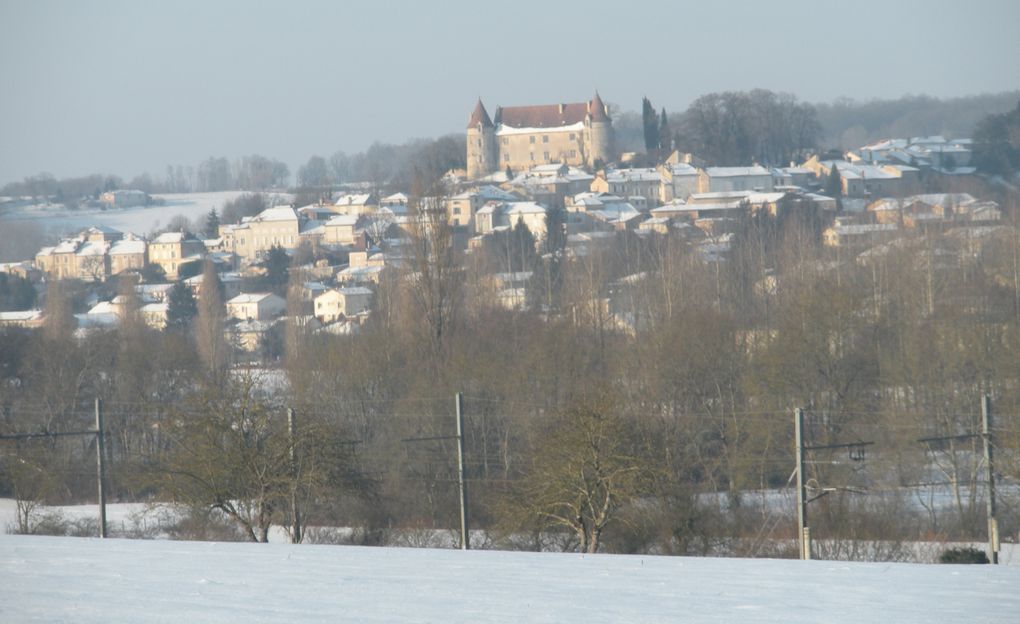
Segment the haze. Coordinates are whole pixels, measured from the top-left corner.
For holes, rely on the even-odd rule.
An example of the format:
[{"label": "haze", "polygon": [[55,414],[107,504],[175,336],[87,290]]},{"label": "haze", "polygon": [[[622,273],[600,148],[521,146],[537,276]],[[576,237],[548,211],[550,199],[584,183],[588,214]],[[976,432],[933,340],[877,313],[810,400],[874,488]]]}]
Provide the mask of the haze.
[{"label": "haze", "polygon": [[1020,40],[1016,36],[1020,3],[1004,2],[830,2],[730,3],[708,2],[577,3],[569,7],[547,2],[367,2],[360,5],[329,2],[0,2],[0,184],[45,171],[60,177],[106,171],[127,177],[146,171],[162,176],[167,164],[194,164],[211,155],[233,157],[255,152],[287,161],[293,171],[311,155],[361,151],[375,141],[391,142],[462,131],[474,100],[479,94],[488,105],[583,100],[598,89],[607,101],[637,111],[642,94],[672,111],[682,111],[696,96],[713,91],[759,87],[791,92],[812,103],[847,96],[861,100],[921,93],[944,97],[1020,88]]}]

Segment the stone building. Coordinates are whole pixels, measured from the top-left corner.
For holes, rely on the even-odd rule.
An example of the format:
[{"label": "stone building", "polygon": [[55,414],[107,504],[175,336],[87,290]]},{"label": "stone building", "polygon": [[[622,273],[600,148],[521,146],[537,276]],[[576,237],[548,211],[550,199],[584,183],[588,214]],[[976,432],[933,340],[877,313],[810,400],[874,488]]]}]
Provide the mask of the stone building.
[{"label": "stone building", "polygon": [[467,170],[469,178],[476,179],[508,168],[513,171],[522,171],[543,163],[561,163],[592,168],[598,163],[614,161],[612,121],[605,105],[597,94],[589,102],[510,107],[497,107],[494,118],[490,117],[480,99],[470,117],[467,129]]}]

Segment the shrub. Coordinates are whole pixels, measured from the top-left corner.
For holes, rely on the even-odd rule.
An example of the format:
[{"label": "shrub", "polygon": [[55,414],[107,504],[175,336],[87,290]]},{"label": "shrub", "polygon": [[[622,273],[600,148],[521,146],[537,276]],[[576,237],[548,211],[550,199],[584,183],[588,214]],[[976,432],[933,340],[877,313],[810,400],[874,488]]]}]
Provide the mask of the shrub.
[{"label": "shrub", "polygon": [[939,556],[939,563],[948,564],[989,564],[990,562],[985,552],[972,547],[963,547],[959,548],[952,548],[945,551]]}]

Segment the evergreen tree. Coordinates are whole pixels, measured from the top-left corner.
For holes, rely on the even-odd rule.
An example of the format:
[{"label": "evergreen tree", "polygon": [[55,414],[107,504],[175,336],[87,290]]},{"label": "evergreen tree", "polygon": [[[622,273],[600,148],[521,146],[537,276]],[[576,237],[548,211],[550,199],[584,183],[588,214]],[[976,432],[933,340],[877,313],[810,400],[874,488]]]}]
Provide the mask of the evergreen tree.
[{"label": "evergreen tree", "polygon": [[219,234],[218,230],[220,223],[219,217],[215,208],[212,208],[206,217],[204,232],[206,238],[211,239],[217,238]]},{"label": "evergreen tree", "polygon": [[285,250],[280,245],[274,245],[268,252],[264,265],[266,269],[266,280],[272,291],[285,297],[288,278],[288,268],[290,264],[290,259]]},{"label": "evergreen tree", "polygon": [[838,198],[843,194],[842,191],[843,189],[841,176],[837,167],[833,165],[825,185],[825,194],[833,197]]},{"label": "evergreen tree", "polygon": [[187,329],[198,312],[196,300],[190,288],[181,281],[177,281],[168,293],[167,329]]},{"label": "evergreen tree", "polygon": [[660,116],[659,134],[658,138],[659,142],[659,149],[669,153],[674,149],[671,143],[671,141],[673,134],[670,127],[665,108],[662,108]]},{"label": "evergreen tree", "polygon": [[648,153],[658,150],[659,146],[659,118],[653,106],[648,98],[644,97],[642,103],[642,120],[643,124],[645,148]]}]

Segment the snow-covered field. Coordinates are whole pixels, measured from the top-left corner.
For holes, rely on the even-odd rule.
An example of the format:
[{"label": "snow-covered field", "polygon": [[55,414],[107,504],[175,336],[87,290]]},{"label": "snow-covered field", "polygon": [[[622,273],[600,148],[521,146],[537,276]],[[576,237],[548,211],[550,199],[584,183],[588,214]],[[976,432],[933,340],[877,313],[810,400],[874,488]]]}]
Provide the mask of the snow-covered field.
[{"label": "snow-covered field", "polygon": [[405,622],[704,622],[845,622],[849,623],[1020,622],[1020,567],[966,566],[560,554],[296,545],[150,541],[0,535],[0,621],[7,622]]},{"label": "snow-covered field", "polygon": [[[34,221],[47,230],[60,234],[74,233],[91,226],[106,226],[143,236],[166,224],[174,217],[182,215],[193,221],[204,216],[213,208],[220,212],[224,203],[241,195],[241,191],[220,192],[154,195],[153,199],[162,201],[161,205],[104,210],[96,209],[66,210],[62,205],[37,205],[14,208],[2,215],[5,221]],[[281,200],[290,200],[289,196],[281,196]]]}]

